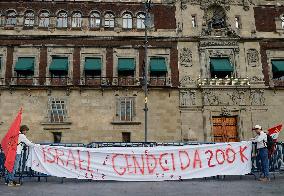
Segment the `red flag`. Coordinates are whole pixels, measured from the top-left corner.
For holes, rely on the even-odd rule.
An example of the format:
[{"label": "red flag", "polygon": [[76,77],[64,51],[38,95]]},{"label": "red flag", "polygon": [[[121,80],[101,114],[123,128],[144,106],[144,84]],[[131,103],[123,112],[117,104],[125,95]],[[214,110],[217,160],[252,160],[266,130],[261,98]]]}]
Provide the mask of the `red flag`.
[{"label": "red flag", "polygon": [[3,150],[6,158],[5,162],[5,166],[8,171],[11,172],[12,172],[13,169],[16,156],[17,147],[21,121],[22,109],[20,109],[20,110],[17,115],[17,116],[11,125],[10,128],[3,139],[2,138],[1,145]]},{"label": "red flag", "polygon": [[282,128],[282,124],[280,124],[278,125],[268,129],[268,135],[270,135],[276,143],[277,140],[279,135],[279,132],[280,134]]}]

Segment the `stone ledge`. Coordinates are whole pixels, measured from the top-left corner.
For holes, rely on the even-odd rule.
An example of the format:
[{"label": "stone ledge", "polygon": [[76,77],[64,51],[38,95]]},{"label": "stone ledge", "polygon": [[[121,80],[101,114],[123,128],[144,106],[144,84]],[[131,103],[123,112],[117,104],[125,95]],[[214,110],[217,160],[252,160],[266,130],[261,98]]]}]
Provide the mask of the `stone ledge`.
[{"label": "stone ledge", "polygon": [[56,123],[46,122],[41,122],[41,125],[55,126],[62,125],[70,125],[73,123],[71,122],[59,122],[61,123],[57,122]]}]

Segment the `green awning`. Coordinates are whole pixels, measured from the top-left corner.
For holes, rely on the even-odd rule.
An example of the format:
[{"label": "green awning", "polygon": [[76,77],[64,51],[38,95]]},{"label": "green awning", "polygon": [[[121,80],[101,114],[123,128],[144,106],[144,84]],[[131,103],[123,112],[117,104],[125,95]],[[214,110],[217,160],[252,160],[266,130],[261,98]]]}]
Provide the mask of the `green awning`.
[{"label": "green awning", "polygon": [[150,61],[150,71],[153,72],[167,72],[167,69],[166,62],[165,58],[151,58]]},{"label": "green awning", "polygon": [[34,57],[19,57],[17,62],[16,63],[14,70],[17,71],[34,71]]},{"label": "green awning", "polygon": [[119,58],[118,61],[118,71],[134,71],[135,69],[135,65],[134,58]]},{"label": "green awning", "polygon": [[210,58],[210,63],[211,71],[214,72],[233,72],[233,70],[234,70],[232,65],[229,59],[230,58]]},{"label": "green awning", "polygon": [[94,58],[88,57],[86,58],[85,59],[85,63],[84,70],[87,71],[100,71],[101,69],[101,67],[102,63],[101,58]]},{"label": "green awning", "polygon": [[51,65],[50,63],[49,70],[52,71],[68,71],[68,58],[66,57],[53,57],[52,60]]},{"label": "green awning", "polygon": [[284,60],[273,60],[271,61],[272,65],[272,69],[273,73],[284,72]]}]

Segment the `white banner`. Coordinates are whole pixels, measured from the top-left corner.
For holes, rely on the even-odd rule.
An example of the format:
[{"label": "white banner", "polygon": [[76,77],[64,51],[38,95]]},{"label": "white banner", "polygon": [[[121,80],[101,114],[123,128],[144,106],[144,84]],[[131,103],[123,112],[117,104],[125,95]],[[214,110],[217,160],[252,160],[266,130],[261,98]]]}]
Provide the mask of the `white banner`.
[{"label": "white banner", "polygon": [[28,161],[28,165],[35,171],[54,176],[60,177],[84,179],[101,180],[134,181],[153,181],[174,180],[198,178],[220,175],[244,175],[251,172],[251,156],[252,142],[233,142],[231,143],[223,143],[198,145],[176,146],[140,147],[118,147],[96,148],[68,147],[49,146],[45,145],[35,147],[30,149],[30,153]]}]

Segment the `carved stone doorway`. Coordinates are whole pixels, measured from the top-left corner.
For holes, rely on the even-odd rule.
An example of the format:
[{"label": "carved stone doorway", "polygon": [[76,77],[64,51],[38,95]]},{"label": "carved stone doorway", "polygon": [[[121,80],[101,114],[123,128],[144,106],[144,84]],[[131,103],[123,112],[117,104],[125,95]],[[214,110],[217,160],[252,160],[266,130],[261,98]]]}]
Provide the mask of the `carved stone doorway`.
[{"label": "carved stone doorway", "polygon": [[212,118],[213,124],[213,130],[214,142],[236,142],[240,141],[239,138],[238,133],[238,129],[237,116],[216,116]]}]

